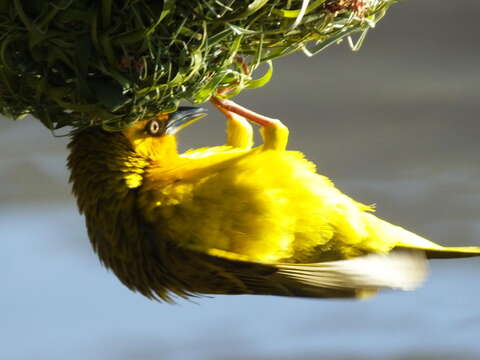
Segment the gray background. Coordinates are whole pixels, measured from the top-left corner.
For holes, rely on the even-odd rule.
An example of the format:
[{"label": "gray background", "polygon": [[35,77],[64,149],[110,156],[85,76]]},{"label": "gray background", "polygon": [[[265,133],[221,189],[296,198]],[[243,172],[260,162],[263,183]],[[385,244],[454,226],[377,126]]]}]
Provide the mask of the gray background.
[{"label": "gray background", "polygon": [[[130,292],[100,265],[89,246],[82,219],[78,214],[67,180],[65,138],[55,138],[36,121],[26,120],[15,122],[1,119],[0,124],[0,230],[2,237],[0,256],[0,359],[31,359],[226,359],[480,359],[479,331],[480,327],[480,268],[478,259],[453,260],[433,263],[430,279],[424,288],[412,293],[386,293],[367,301],[321,301],[245,296],[223,296],[181,302],[175,306],[156,303]],[[344,42],[311,59],[298,55],[277,61],[273,80],[266,87],[241,94],[237,101],[263,113],[282,119],[291,129],[290,148],[301,150],[344,191],[360,201],[377,204],[378,215],[441,243],[480,245],[480,168],[478,161],[480,62],[478,19],[480,5],[474,1],[411,0],[394,5],[387,15],[369,35],[361,51],[353,54]],[[223,142],[224,124],[222,117],[212,108],[210,116],[181,133],[182,148],[216,144]]]}]

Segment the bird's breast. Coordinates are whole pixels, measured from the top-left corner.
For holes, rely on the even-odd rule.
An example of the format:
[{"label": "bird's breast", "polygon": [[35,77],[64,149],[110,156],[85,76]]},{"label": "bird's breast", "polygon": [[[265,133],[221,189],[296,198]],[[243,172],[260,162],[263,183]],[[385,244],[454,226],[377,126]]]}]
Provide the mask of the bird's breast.
[{"label": "bird's breast", "polygon": [[302,247],[308,251],[332,238],[327,216],[318,217],[322,199],[322,187],[327,193],[331,183],[315,174],[312,164],[305,160],[301,153],[254,150],[245,152],[214,152],[209,156],[191,156],[171,166],[160,166],[147,170],[146,180],[140,191],[140,207],[147,220],[154,226],[158,234],[188,248],[210,250],[217,249],[236,253],[256,261],[270,262],[291,258],[297,250],[295,246],[297,238],[312,238],[312,242]]}]

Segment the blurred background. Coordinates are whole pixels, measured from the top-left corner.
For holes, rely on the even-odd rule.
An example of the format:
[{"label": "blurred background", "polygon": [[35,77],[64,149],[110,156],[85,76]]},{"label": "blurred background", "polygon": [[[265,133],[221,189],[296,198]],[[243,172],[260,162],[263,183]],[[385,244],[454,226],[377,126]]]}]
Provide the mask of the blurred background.
[{"label": "blurred background", "polygon": [[[430,279],[421,290],[410,293],[386,293],[367,301],[323,301],[253,296],[220,296],[180,302],[174,306],[153,302],[129,291],[109,272],[103,268],[91,250],[84,226],[70,191],[65,163],[67,138],[54,138],[39,122],[28,119],[16,122],[0,119],[0,232],[2,236],[0,255],[0,359],[175,360],[179,359],[264,360],[316,359],[351,360],[382,359],[470,359],[480,359],[480,259],[433,261]],[[346,43],[332,47],[312,59],[300,55],[278,60],[272,82],[264,88],[244,93],[236,100],[266,115],[281,118],[291,129],[291,148],[304,151],[344,192],[365,203],[376,203],[378,215],[443,244],[480,245],[480,142],[480,55],[478,21],[480,3],[472,1],[411,0],[396,4],[370,34],[360,52],[352,54]],[[224,119],[212,108],[209,117],[181,133],[182,148],[223,143]]]}]

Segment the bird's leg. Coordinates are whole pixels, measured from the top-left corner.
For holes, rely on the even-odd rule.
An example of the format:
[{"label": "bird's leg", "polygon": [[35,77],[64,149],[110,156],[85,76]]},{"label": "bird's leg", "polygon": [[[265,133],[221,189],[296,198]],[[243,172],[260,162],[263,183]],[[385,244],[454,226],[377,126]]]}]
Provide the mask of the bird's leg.
[{"label": "bird's leg", "polygon": [[254,112],[239,105],[228,99],[221,99],[213,96],[210,101],[217,106],[220,110],[226,114],[228,112],[240,115],[248,120],[261,126],[262,126],[261,132],[264,142],[263,149],[281,150],[285,150],[288,142],[288,137],[289,133],[288,129],[280,120],[267,117],[263,115]]},{"label": "bird's leg", "polygon": [[227,145],[237,148],[246,149],[251,149],[253,145],[253,129],[250,123],[243,117],[226,109],[219,105],[215,104],[218,109],[227,117]]}]

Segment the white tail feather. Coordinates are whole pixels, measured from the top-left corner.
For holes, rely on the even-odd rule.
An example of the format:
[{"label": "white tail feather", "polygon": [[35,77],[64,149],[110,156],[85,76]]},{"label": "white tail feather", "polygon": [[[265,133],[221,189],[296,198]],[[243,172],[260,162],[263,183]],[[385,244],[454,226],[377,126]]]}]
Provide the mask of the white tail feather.
[{"label": "white tail feather", "polygon": [[378,254],[373,254],[346,260],[308,264],[279,264],[277,274],[310,287],[358,289],[377,289],[386,288],[406,290],[414,290],[424,282],[427,274],[427,262],[423,251],[397,249],[386,255]]}]

